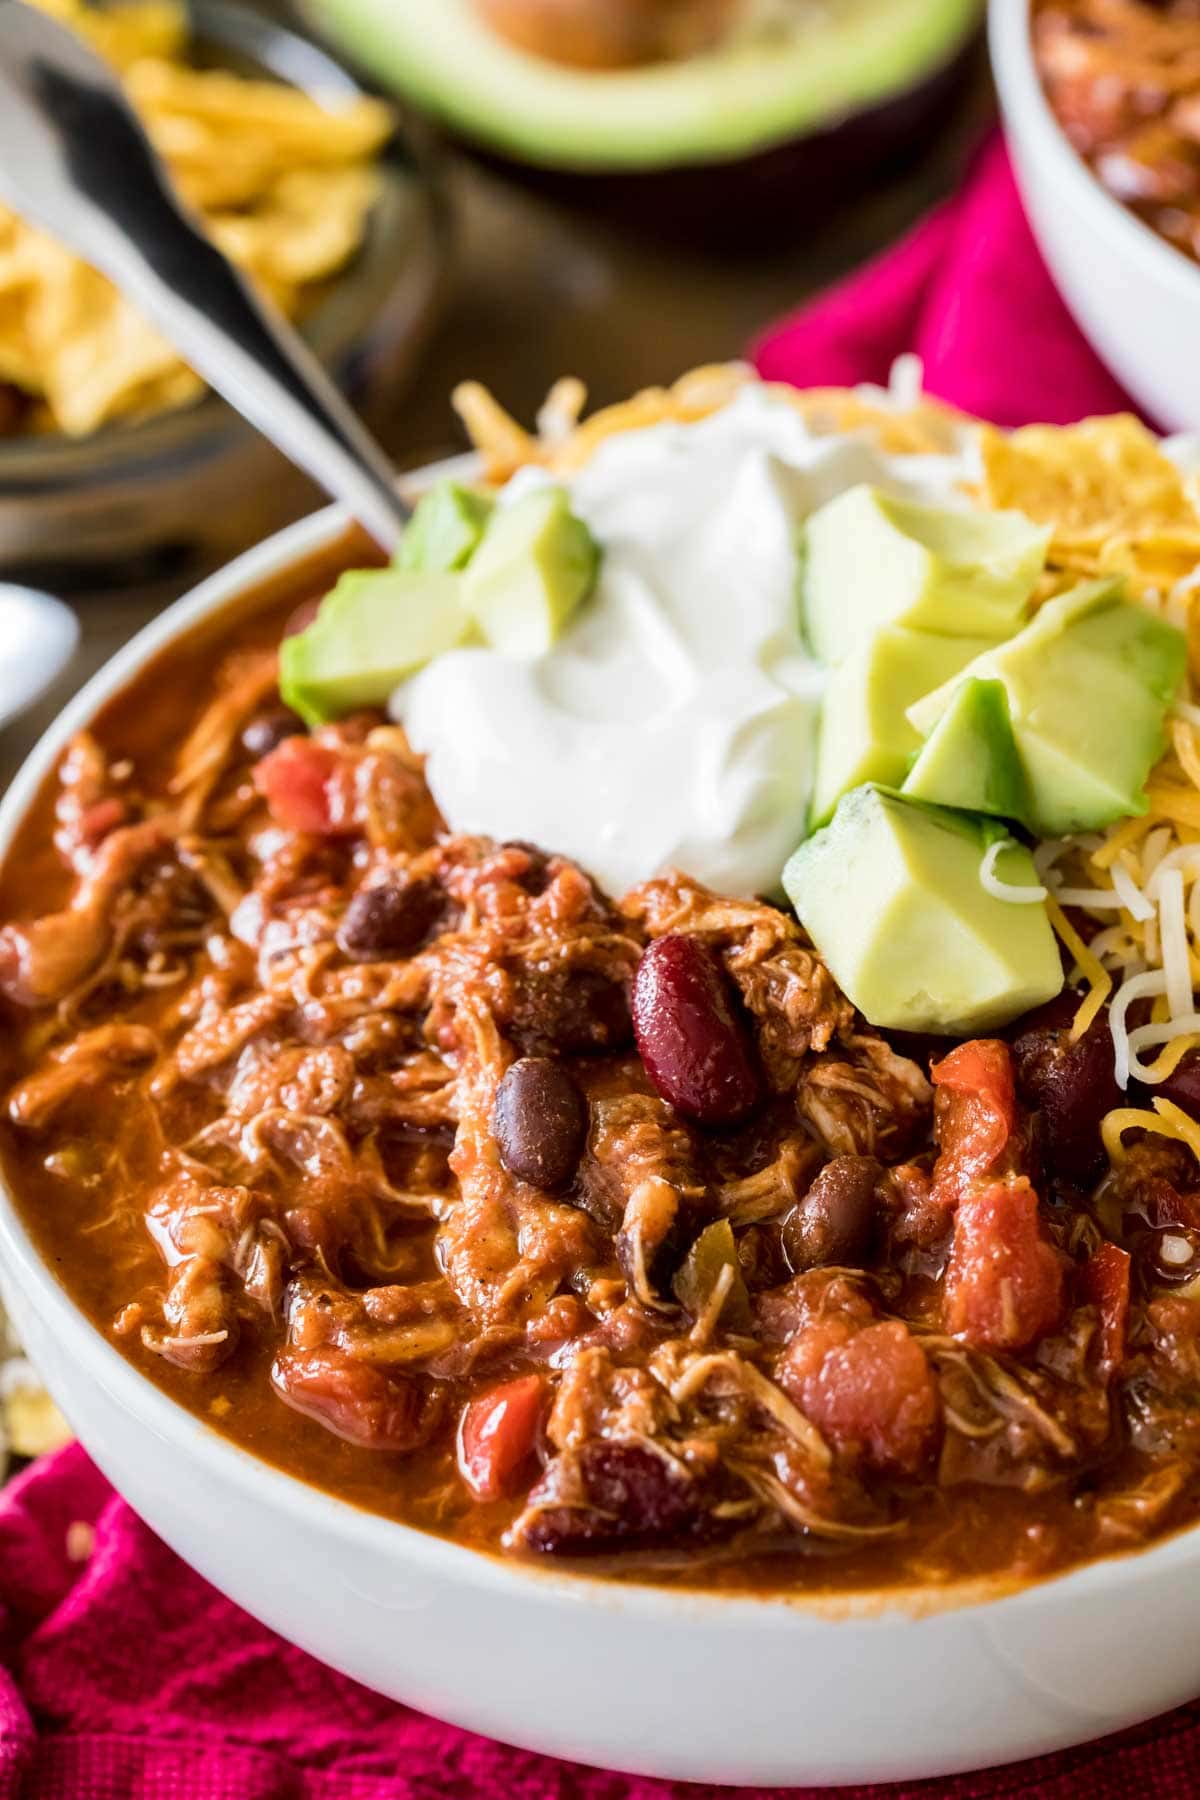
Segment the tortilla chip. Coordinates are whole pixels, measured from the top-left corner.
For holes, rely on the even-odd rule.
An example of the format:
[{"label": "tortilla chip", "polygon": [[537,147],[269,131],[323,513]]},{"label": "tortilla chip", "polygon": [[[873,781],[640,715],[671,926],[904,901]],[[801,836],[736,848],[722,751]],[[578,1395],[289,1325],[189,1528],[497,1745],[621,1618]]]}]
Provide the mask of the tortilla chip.
[{"label": "tortilla chip", "polygon": [[1154,435],[1130,414],[1088,419],[1071,427],[1031,426],[1006,434],[991,426],[981,427],[984,502],[991,507],[1016,509],[1053,530],[1050,564],[1086,575],[1127,574],[1138,588],[1164,592],[1200,565],[1200,512],[1184,477],[1164,453]]}]

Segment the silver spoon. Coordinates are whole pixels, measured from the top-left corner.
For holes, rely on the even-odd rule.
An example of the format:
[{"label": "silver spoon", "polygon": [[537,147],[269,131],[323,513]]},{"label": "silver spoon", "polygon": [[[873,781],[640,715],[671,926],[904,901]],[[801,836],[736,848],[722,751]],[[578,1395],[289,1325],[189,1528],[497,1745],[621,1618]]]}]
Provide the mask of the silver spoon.
[{"label": "silver spoon", "polygon": [[293,327],[255,296],[246,280],[211,242],[175,196],[168,177],[110,68],[75,34],[23,0],[0,0],[0,198],[108,277],[202,377],[280,449],[350,511],[385,550],[392,551],[410,512],[398,495],[390,463]]}]

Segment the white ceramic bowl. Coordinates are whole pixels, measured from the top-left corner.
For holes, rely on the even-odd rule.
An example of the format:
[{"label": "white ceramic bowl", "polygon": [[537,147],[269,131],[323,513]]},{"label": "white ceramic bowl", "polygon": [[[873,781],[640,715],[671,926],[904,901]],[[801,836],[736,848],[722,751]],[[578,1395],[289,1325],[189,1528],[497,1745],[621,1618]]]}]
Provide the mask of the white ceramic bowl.
[{"label": "white ceramic bowl", "polygon": [[[18,1331],[82,1442],[132,1505],[180,1555],[243,1607],[310,1652],[372,1687],[441,1717],[527,1747],[639,1773],[721,1782],[818,1784],[934,1776],[1052,1750],[1141,1720],[1200,1692],[1200,1635],[1193,1581],[1200,1589],[1200,1529],[1137,1556],[1100,1564],[1015,1594],[969,1591],[821,1603],[690,1594],[506,1562],[460,1548],[340,1502],[261,1463],[216,1434],[152,1386],[81,1315],[33,1247],[8,1196],[0,1192],[0,1288]],[[154,622],[90,683],[47,734],[0,806],[0,856],[71,734],[179,633],[338,536],[345,521],[333,510],[303,521],[232,564]]]},{"label": "white ceramic bowl", "polygon": [[1151,417],[1170,430],[1200,426],[1200,267],[1164,240],[1106,191],[1064,135],[1044,94],[1035,63],[1030,34],[1030,0],[990,0],[989,31],[992,64],[1017,177],[1030,221],[1052,274],[1077,321],[1116,376]]}]

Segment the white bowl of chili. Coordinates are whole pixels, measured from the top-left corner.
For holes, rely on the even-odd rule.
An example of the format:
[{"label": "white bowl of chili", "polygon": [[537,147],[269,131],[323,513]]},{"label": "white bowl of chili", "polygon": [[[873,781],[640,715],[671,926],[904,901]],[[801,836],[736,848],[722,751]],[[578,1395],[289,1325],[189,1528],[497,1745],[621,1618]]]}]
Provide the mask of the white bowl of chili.
[{"label": "white bowl of chili", "polygon": [[1200,266],[1109,191],[1073,145],[1051,105],[1039,71],[1032,38],[1033,0],[991,0],[988,26],[991,58],[1010,150],[1026,210],[1044,256],[1068,306],[1102,358],[1145,413],[1169,430],[1191,429],[1200,423],[1200,363],[1195,350],[1200,323]]},{"label": "white bowl of chili", "polygon": [[[8,1185],[0,1191],[0,1289],[20,1335],[82,1441],[129,1502],[178,1553],[231,1598],[306,1650],[375,1689],[464,1726],[544,1752],[653,1776],[727,1783],[839,1783],[938,1776],[1052,1750],[1124,1727],[1183,1701],[1200,1686],[1192,1585],[1200,1566],[1200,1532],[1186,1531],[1152,1549],[1032,1584],[1018,1572],[964,1584],[880,1587],[806,1597],[795,1588],[721,1592],[657,1584],[634,1571],[618,1582],[484,1553],[399,1522],[271,1466],[175,1400],[121,1352],[60,1280],[38,1210],[16,1200],[7,1138]],[[181,656],[202,670],[206,643],[254,639],[253,621],[319,591],[346,556],[343,519],[332,510],[305,521],[237,561],[153,623],[79,695],[35,751],[0,808],[0,861],[25,856],[38,832],[37,808],[75,733],[137,699],[139,715],[162,688],[176,706]]]}]

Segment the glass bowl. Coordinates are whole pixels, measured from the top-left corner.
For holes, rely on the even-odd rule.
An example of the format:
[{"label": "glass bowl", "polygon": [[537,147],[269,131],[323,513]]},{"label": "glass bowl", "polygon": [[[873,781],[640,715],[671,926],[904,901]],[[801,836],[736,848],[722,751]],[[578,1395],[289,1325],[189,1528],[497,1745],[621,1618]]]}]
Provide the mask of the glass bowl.
[{"label": "glass bowl", "polygon": [[[195,561],[216,561],[312,505],[315,489],[221,399],[209,392],[195,402],[127,424],[113,423],[80,440],[57,433],[0,438],[0,572],[59,585],[90,585],[151,575]],[[439,301],[449,224],[437,174],[424,151],[397,130],[380,161],[381,185],[364,244],[348,268],[331,281],[304,323],[305,336],[360,412],[379,429],[416,360]],[[364,91],[336,61],[298,33],[226,0],[191,0],[193,43],[197,61],[279,79],[315,95],[354,95]]]}]

